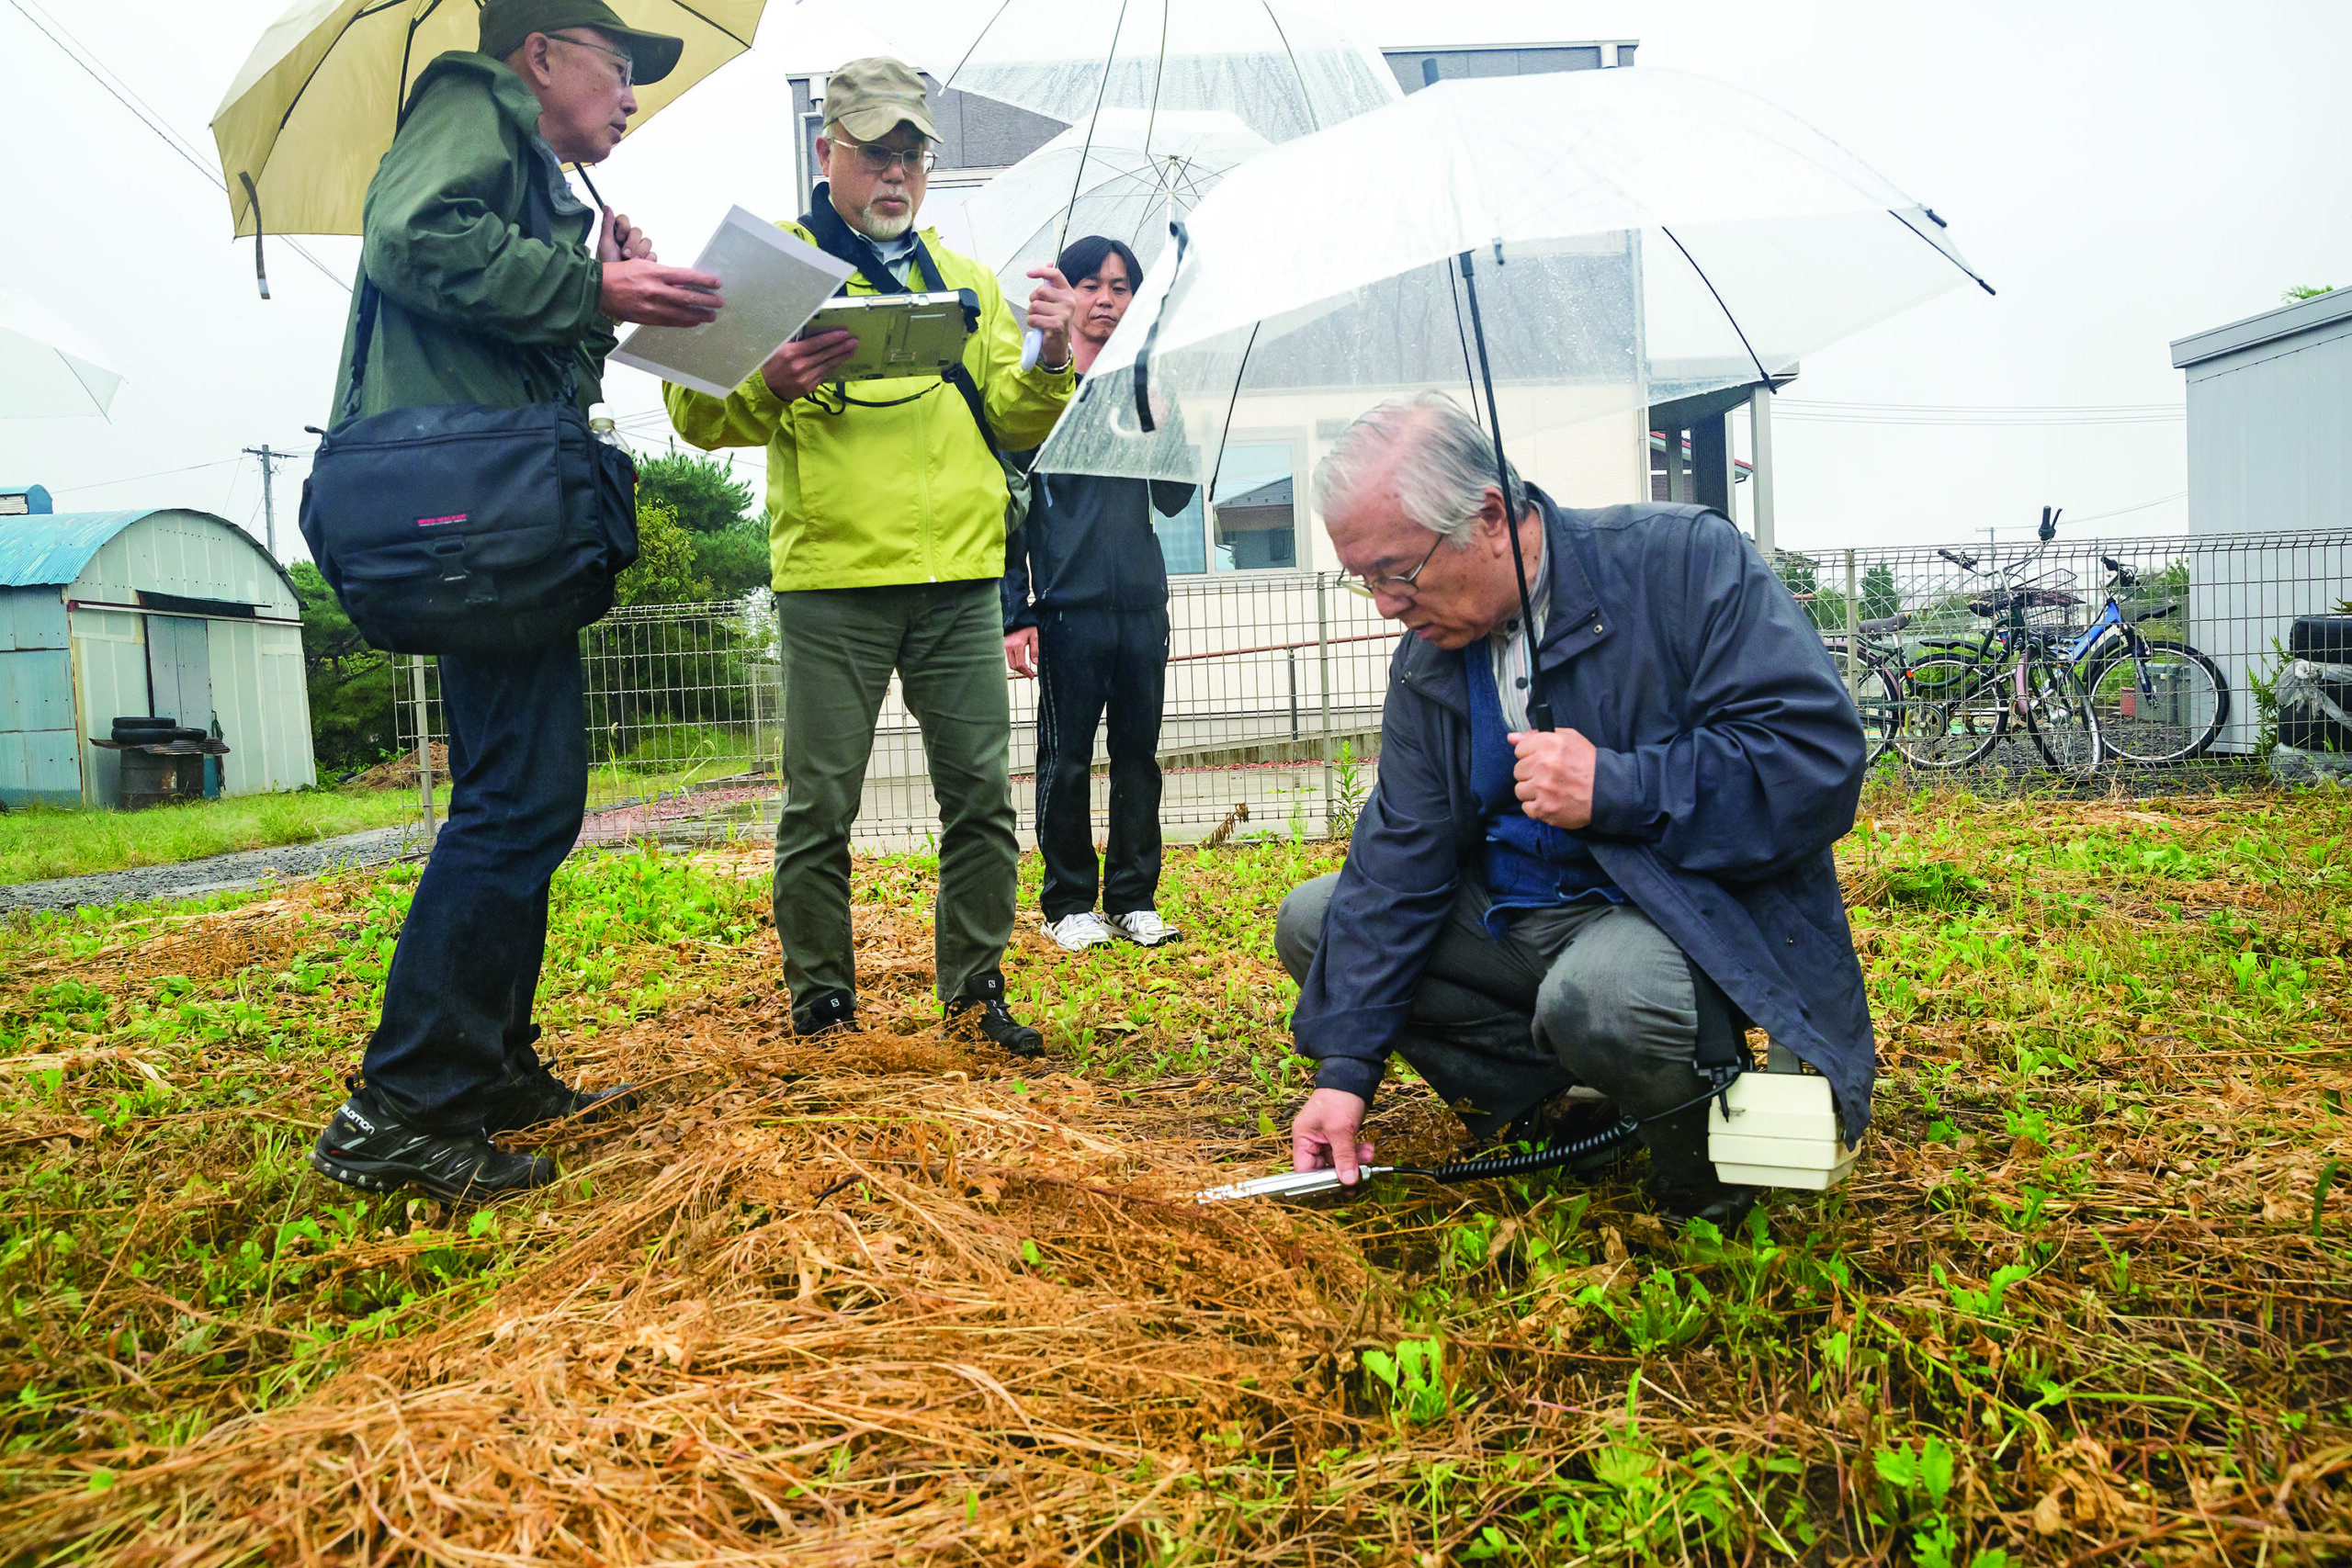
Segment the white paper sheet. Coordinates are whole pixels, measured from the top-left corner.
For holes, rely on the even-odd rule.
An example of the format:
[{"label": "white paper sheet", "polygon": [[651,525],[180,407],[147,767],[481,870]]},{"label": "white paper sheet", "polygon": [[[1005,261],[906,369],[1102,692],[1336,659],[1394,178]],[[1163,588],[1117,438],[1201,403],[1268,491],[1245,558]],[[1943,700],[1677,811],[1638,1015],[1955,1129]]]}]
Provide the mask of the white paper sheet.
[{"label": "white paper sheet", "polygon": [[674,383],[718,397],[728,397],[775,350],[793,336],[854,268],[736,206],[728,212],[693,265],[721,279],[725,303],[717,320],[694,328],[638,326],[609,357]]}]

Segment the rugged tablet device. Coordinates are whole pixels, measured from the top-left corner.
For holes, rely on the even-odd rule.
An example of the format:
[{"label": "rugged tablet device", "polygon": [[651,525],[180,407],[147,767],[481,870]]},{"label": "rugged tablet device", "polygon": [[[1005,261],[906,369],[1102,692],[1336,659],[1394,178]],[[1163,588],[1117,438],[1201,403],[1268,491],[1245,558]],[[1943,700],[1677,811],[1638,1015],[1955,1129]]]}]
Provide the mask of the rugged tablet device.
[{"label": "rugged tablet device", "polygon": [[979,307],[976,292],[966,289],[946,292],[836,297],[819,309],[797,336],[807,340],[838,329],[854,333],[859,344],[848,360],[833,371],[832,381],[844,382],[888,378],[937,377],[960,361],[967,338],[978,327]]}]

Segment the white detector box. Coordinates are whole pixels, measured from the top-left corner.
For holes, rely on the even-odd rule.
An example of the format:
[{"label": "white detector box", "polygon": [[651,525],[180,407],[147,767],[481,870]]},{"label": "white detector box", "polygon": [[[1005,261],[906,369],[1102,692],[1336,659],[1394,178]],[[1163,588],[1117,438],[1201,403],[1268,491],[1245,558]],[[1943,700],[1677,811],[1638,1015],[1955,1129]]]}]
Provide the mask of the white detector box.
[{"label": "white detector box", "polygon": [[1710,1102],[1708,1151],[1719,1179],[1726,1183],[1821,1190],[1843,1179],[1854,1162],[1859,1146],[1844,1142],[1828,1080],[1814,1075],[1781,1072],[1749,1073],[1735,1077],[1725,1095]]}]

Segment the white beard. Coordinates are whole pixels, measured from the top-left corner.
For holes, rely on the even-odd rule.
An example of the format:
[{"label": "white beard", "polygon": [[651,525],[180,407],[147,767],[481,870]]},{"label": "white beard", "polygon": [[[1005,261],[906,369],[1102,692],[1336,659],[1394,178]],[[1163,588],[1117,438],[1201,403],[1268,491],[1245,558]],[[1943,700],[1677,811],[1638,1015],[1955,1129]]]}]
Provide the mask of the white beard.
[{"label": "white beard", "polygon": [[876,211],[874,205],[870,204],[860,209],[858,227],[868,238],[885,241],[895,240],[904,235],[913,225],[917,213],[910,204],[906,213],[894,217],[886,217]]}]

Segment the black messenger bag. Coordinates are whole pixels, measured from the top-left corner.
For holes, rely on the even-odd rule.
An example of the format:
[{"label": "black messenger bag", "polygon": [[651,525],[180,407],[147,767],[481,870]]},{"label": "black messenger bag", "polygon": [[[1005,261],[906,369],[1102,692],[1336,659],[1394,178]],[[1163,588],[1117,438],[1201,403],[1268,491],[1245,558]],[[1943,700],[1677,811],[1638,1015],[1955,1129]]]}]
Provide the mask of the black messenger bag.
[{"label": "black messenger bag", "polygon": [[313,558],[356,628],[376,649],[397,653],[490,655],[545,646],[597,620],[612,607],[615,578],[637,558],[635,465],[624,449],[596,439],[576,404],[576,382],[566,348],[557,400],[508,408],[463,404],[417,406],[356,417],[379,295],[372,281],[363,279],[349,390],[340,421],[322,436],[302,495],[299,525]]}]

